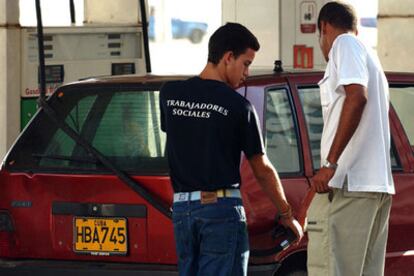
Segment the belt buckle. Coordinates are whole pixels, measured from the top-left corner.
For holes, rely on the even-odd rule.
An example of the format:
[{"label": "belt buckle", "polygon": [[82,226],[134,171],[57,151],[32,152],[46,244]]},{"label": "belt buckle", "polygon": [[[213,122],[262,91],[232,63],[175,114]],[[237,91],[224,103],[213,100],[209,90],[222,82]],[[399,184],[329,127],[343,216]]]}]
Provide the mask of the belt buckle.
[{"label": "belt buckle", "polygon": [[201,192],[201,197],[200,195],[201,204],[208,204],[217,203],[217,192],[213,191],[214,192],[202,191]]},{"label": "belt buckle", "polygon": [[216,191],[217,197],[227,197],[226,193],[226,189],[220,189]]}]

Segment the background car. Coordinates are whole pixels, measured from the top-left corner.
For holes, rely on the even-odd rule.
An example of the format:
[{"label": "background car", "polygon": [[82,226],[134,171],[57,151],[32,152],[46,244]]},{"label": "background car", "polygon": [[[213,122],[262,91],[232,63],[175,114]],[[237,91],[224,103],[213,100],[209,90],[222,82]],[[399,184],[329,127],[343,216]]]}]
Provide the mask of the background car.
[{"label": "background car", "polygon": [[[203,22],[190,21],[186,21],[172,17],[171,22],[171,30],[172,38],[177,39],[185,38],[189,39],[193,43],[200,43],[205,35],[208,28],[208,24]],[[155,16],[150,16],[149,22],[149,26],[148,35],[149,39],[153,40],[156,38],[155,23],[156,25]]]},{"label": "background car", "polygon": [[[187,78],[186,77],[124,76],[85,80],[60,87],[41,108],[19,137],[4,160],[0,173],[0,275],[26,275],[31,272],[49,276],[65,273],[76,275],[104,274],[109,275],[177,275],[175,247],[170,212],[172,194],[165,151],[165,134],[160,130],[159,105],[159,90],[164,81]],[[310,199],[308,194],[310,179],[320,167],[319,149],[323,123],[317,82],[322,78],[323,72],[269,72],[251,76],[237,91],[254,105],[258,113],[269,158],[279,172],[288,199],[297,215],[301,215]],[[388,73],[392,104],[390,115],[392,146],[391,152],[393,174],[397,193],[394,197],[390,220],[386,267],[386,275],[411,275],[414,270],[414,217],[412,213],[414,206],[414,138],[412,105],[414,101],[414,74]],[[285,232],[277,222],[278,211],[258,185],[247,161],[243,158],[241,165],[243,200],[247,215],[251,253],[249,275],[306,275],[306,238],[298,245],[284,248]]]}]

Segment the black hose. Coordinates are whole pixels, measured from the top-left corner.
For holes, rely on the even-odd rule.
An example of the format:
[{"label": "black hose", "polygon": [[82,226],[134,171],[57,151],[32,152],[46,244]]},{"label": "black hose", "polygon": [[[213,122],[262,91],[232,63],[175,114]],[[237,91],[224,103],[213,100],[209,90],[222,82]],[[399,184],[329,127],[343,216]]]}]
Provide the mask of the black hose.
[{"label": "black hose", "polygon": [[71,23],[74,24],[76,23],[75,9],[74,0],[70,0],[70,7]]},{"label": "black hose", "polygon": [[151,69],[150,54],[149,47],[148,28],[148,24],[146,10],[145,0],[140,0],[140,7],[142,26],[143,34],[144,50],[146,66],[146,69],[147,73],[151,73]]},{"label": "black hose", "polygon": [[38,49],[39,65],[39,69],[38,67],[39,72],[40,92],[40,99],[45,99],[46,95],[45,71],[45,67],[44,46],[44,40],[43,31],[42,18],[41,11],[40,0],[36,0],[36,7],[37,27]]}]

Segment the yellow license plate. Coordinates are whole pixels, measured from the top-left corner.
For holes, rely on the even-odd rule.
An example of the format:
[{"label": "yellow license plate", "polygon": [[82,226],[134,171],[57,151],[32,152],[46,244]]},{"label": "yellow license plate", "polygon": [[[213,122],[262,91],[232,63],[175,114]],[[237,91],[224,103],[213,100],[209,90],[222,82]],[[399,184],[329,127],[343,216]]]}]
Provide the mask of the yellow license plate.
[{"label": "yellow license plate", "polygon": [[75,217],[74,220],[74,251],[80,253],[89,253],[93,255],[126,255],[127,251],[127,220],[124,218],[97,218]]}]

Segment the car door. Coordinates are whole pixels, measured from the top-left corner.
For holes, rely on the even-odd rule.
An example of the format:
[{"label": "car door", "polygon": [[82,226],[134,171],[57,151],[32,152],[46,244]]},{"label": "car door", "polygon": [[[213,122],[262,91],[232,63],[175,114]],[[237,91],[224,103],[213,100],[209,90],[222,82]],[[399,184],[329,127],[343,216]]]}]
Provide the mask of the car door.
[{"label": "car door", "polygon": [[[254,106],[258,114],[260,124],[262,128],[265,148],[267,155],[279,174],[288,200],[297,216],[302,202],[308,190],[309,185],[305,173],[300,132],[295,107],[289,86],[285,78],[279,77],[273,77],[266,80],[250,81],[242,92]],[[257,183],[245,158],[241,166],[242,176],[242,188],[244,205],[246,209],[249,228],[252,261],[255,262],[256,253],[270,248],[278,241],[274,231],[277,226],[277,210]],[[288,254],[286,250],[277,256],[279,260]],[[289,249],[294,251],[305,247],[304,242],[298,247]]]},{"label": "car door", "polygon": [[414,202],[412,197],[414,194],[414,156],[413,152],[414,144],[414,113],[412,107],[414,104],[414,76],[411,74],[403,74],[391,73],[387,75],[390,87],[390,94],[391,106],[390,116],[392,136],[394,143],[396,160],[393,164],[393,175],[396,189],[396,193],[393,197],[393,204],[391,210],[388,243],[387,248],[386,275],[405,275],[409,271],[414,271],[414,237],[410,234],[414,232],[414,218],[411,211],[414,210]]}]

